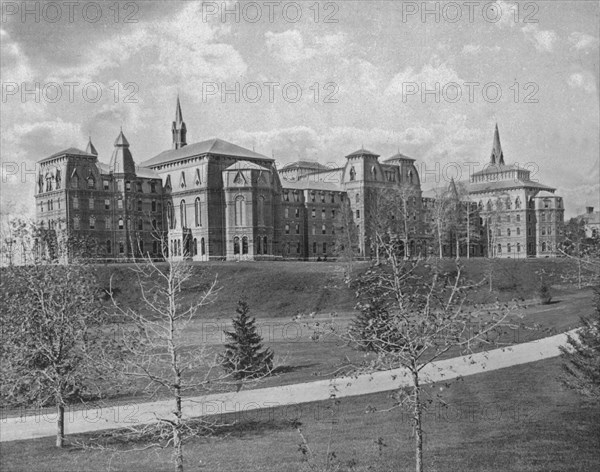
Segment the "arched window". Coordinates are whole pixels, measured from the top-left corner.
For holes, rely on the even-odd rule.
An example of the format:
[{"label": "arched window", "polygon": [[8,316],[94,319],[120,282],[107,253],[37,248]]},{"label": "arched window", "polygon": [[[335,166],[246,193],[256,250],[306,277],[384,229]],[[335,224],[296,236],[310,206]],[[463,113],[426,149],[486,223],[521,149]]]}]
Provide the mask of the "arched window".
[{"label": "arched window", "polygon": [[542,252],[545,252],[547,247],[546,244],[546,242],[542,242],[541,248]]},{"label": "arched window", "polygon": [[124,253],[124,246],[123,242],[119,242],[119,253],[122,254]]},{"label": "arched window", "polygon": [[521,207],[521,201],[519,197],[516,197],[515,202],[515,207],[516,209],[520,209]]},{"label": "arched window", "polygon": [[180,218],[181,228],[187,228],[187,222],[186,205],[185,200],[181,200],[180,205]]},{"label": "arched window", "polygon": [[206,252],[205,247],[205,239],[203,238],[201,238],[201,255],[204,256]]},{"label": "arched window", "polygon": [[[174,229],[175,227],[174,215],[173,210],[173,206],[171,202],[169,202],[171,201],[167,202],[167,213],[168,225],[169,229]],[[173,252],[172,250],[172,254],[174,254]]]},{"label": "arched window", "polygon": [[258,200],[257,206],[258,220],[258,225],[264,226],[262,225],[266,224],[264,222],[264,210],[265,200],[263,196],[260,196]]},{"label": "arched window", "polygon": [[408,172],[408,175],[409,183],[412,184],[414,183],[414,176],[412,170]]},{"label": "arched window", "polygon": [[517,243],[517,253],[520,253],[521,249],[521,244],[519,243]]},{"label": "arched window", "polygon": [[486,206],[487,211],[491,211],[492,209],[492,204],[490,200],[488,200]]},{"label": "arched window", "polygon": [[511,208],[511,202],[510,198],[507,198],[506,201],[506,208],[510,210]]},{"label": "arched window", "polygon": [[268,240],[266,236],[264,236],[263,239],[263,254],[268,254]]},{"label": "arched window", "polygon": [[200,199],[199,197],[195,199],[195,226],[197,227],[201,226],[201,204]]},{"label": "arched window", "polygon": [[120,229],[120,230],[124,229],[124,222],[123,218],[119,218],[118,223],[118,229]]},{"label": "arched window", "polygon": [[107,254],[111,254],[112,252],[112,244],[111,240],[107,240],[106,243],[106,250]]},{"label": "arched window", "polygon": [[242,239],[242,254],[248,254],[248,239],[245,235]]},{"label": "arched window", "polygon": [[238,196],[235,201],[235,226],[243,226],[245,221],[245,204],[244,197]]},{"label": "arched window", "polygon": [[497,245],[497,250],[498,254],[501,254],[502,252],[502,245],[500,244]]},{"label": "arched window", "polygon": [[349,175],[350,175],[350,181],[354,181],[356,177],[356,172],[354,168],[355,167],[351,167]]},{"label": "arched window", "polygon": [[77,174],[72,175],[71,184],[73,188],[78,188],[79,186],[79,179]]},{"label": "arched window", "polygon": [[239,237],[235,236],[233,242],[234,255],[238,255],[240,252]]},{"label": "arched window", "polygon": [[52,180],[50,176],[48,175],[46,178],[46,191],[51,191],[52,189]]},{"label": "arched window", "polygon": [[360,194],[357,193],[355,197],[355,201],[357,204],[360,203]]},{"label": "arched window", "polygon": [[198,245],[197,240],[195,237],[193,240],[193,249],[192,247],[193,252],[193,256],[196,256],[198,253]]},{"label": "arched window", "polygon": [[507,236],[511,236],[511,230],[509,227],[507,230]]},{"label": "arched window", "polygon": [[510,254],[511,250],[511,243],[508,243],[507,246],[507,252],[509,252]]},{"label": "arched window", "polygon": [[87,185],[89,189],[93,189],[95,186],[95,182],[92,176],[89,176],[87,180]]},{"label": "arched window", "polygon": [[143,257],[144,253],[144,241],[142,240],[139,241],[139,247],[140,253]]}]

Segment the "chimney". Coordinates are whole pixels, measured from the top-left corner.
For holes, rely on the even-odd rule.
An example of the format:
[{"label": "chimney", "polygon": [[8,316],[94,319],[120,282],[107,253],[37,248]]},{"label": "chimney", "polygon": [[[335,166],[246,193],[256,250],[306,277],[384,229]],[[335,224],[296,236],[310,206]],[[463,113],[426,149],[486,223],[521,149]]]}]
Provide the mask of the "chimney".
[{"label": "chimney", "polygon": [[592,214],[594,210],[594,207],[588,207],[590,206],[586,207],[586,213],[588,214]]}]

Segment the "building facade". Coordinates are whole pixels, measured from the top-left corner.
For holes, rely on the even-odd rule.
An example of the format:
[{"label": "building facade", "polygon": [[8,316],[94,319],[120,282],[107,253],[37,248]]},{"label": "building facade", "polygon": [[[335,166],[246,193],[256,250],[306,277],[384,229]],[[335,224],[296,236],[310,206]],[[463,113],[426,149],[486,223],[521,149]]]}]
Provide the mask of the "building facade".
[{"label": "building facade", "polygon": [[[400,196],[407,232],[402,239],[407,255],[425,254],[431,250],[430,210],[435,202],[423,196],[419,175],[413,159],[398,153],[384,160],[371,151],[361,149],[347,155],[343,166],[332,169],[311,161],[298,161],[277,170],[274,159],[217,138],[190,144],[186,140],[187,131],[178,97],[172,128],[172,148],[136,165],[123,132],[117,137],[109,165],[102,164],[90,139],[86,151],[71,148],[39,161],[39,178],[36,194],[37,220],[51,232],[64,229],[95,241],[95,257],[125,260],[145,255],[158,258],[168,253],[174,258],[200,261],[217,260],[269,260],[278,259],[327,260],[350,248],[357,257],[370,258],[374,256],[371,234],[374,223],[373,201],[392,190]],[[483,171],[473,175],[468,186],[467,221],[482,238],[456,238],[456,251],[474,256],[515,257],[554,255],[563,213],[563,199],[554,195],[554,189],[531,181],[527,170],[505,165],[497,127],[490,165]]]}]

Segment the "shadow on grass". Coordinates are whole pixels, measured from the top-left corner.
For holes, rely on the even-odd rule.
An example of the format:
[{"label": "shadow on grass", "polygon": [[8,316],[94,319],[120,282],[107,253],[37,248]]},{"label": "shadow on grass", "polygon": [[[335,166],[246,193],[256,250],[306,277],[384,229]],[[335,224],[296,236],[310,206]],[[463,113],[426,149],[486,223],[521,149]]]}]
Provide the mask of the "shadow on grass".
[{"label": "shadow on grass", "polygon": [[272,372],[272,375],[278,375],[285,374],[302,370],[317,366],[320,364],[318,363],[310,363],[308,364],[297,365],[295,366],[285,365],[276,367]]}]

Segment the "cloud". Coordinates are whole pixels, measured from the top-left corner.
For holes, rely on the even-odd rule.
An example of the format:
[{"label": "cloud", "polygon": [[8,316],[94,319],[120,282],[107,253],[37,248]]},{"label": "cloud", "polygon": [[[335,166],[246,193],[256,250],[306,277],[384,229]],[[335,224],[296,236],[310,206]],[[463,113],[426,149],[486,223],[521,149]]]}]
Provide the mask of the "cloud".
[{"label": "cloud", "polygon": [[598,48],[599,42],[598,38],[585,33],[579,32],[574,32],[569,35],[568,40],[571,44],[574,49],[579,50],[592,50]]},{"label": "cloud", "polygon": [[427,90],[433,90],[437,83],[442,87],[449,83],[460,83],[465,82],[460,79],[456,71],[451,67],[444,63],[436,65],[430,63],[423,66],[421,70],[417,72],[410,66],[398,73],[393,77],[385,91],[385,95],[402,95],[406,86],[405,84],[414,83],[418,85],[421,89],[424,83]]},{"label": "cloud", "polygon": [[552,52],[554,45],[558,38],[557,34],[551,30],[540,30],[538,24],[529,23],[521,29],[527,40],[533,43],[536,49],[541,52]]},{"label": "cloud", "polygon": [[346,36],[343,32],[328,35],[318,36],[313,39],[313,45],[310,47],[305,44],[302,34],[298,29],[284,31],[281,33],[276,33],[269,31],[265,33],[265,42],[267,49],[272,56],[288,64],[296,64],[300,62],[320,56],[340,54],[345,49],[346,43]]},{"label": "cloud", "polygon": [[473,44],[466,44],[461,51],[463,55],[474,55],[478,54],[482,52],[497,52],[501,50],[500,46],[484,46]]},{"label": "cloud", "polygon": [[582,89],[586,92],[591,93],[595,93],[596,89],[596,85],[594,80],[591,74],[583,72],[585,73],[575,73],[571,74],[567,80],[568,85],[572,88],[578,89]]}]

